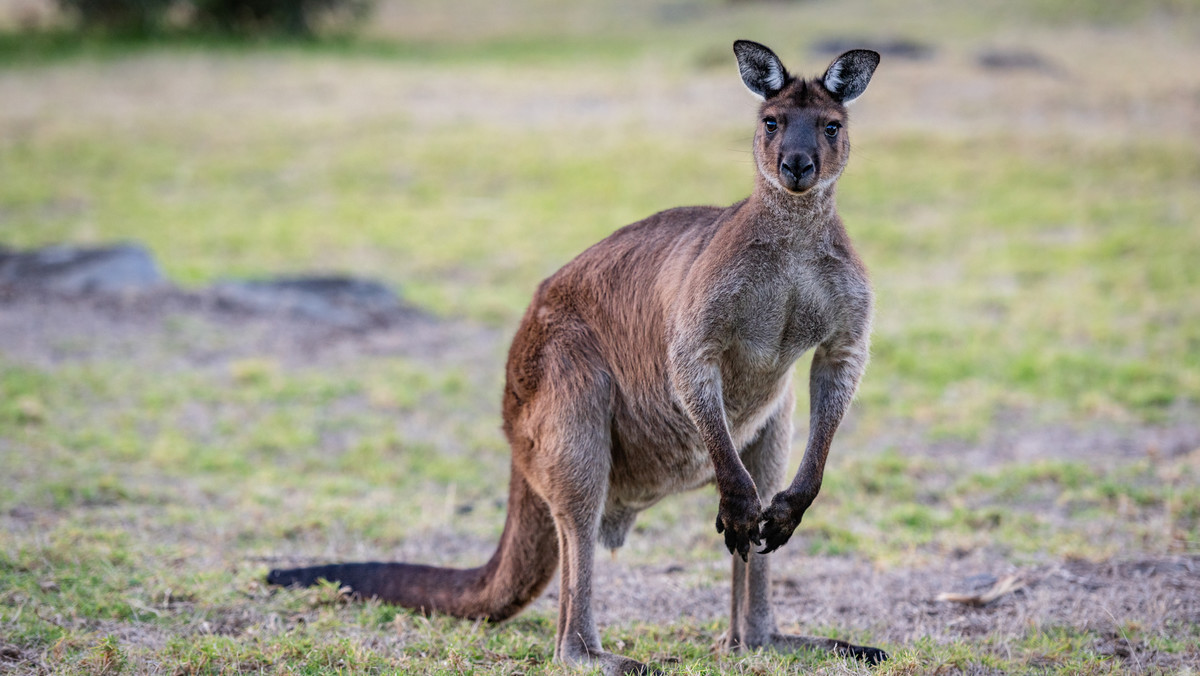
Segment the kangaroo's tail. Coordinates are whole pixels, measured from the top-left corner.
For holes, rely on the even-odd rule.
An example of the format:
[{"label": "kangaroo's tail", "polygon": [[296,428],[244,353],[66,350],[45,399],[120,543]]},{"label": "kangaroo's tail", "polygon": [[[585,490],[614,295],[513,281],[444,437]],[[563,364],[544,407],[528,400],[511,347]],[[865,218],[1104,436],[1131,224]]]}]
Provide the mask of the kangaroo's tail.
[{"label": "kangaroo's tail", "polygon": [[498,622],[513,616],[539,595],[553,576],[558,564],[556,529],[548,506],[514,470],[510,486],[507,520],[497,550],[485,565],[467,570],[402,563],[349,563],[270,571],[267,577],[268,584],[310,586],[323,579],[348,587],[360,598],[373,598],[428,613],[435,612],[466,618],[483,618]]}]

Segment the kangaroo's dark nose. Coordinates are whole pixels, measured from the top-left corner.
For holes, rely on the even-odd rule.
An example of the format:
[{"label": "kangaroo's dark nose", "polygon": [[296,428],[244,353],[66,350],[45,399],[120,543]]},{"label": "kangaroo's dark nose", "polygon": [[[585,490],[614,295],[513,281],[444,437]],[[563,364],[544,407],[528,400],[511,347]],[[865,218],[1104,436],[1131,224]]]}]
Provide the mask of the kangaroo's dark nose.
[{"label": "kangaroo's dark nose", "polygon": [[781,165],[781,172],[793,179],[797,181],[809,178],[811,174],[815,171],[815,165],[810,156],[806,154],[797,154],[785,157]]},{"label": "kangaroo's dark nose", "polygon": [[814,159],[807,153],[794,153],[783,156],[779,170],[779,177],[784,187],[788,190],[794,192],[801,192],[812,186],[816,180],[816,169]]}]

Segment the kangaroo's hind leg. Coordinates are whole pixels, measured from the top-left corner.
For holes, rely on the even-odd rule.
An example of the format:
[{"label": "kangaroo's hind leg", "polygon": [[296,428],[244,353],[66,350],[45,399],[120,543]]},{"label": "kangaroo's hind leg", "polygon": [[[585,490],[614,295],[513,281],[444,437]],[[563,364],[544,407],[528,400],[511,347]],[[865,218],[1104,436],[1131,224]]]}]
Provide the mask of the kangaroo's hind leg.
[{"label": "kangaroo's hind leg", "polygon": [[[732,557],[732,584],[730,630],[720,646],[730,650],[752,649],[764,646],[787,652],[802,650],[826,650],[875,664],[888,659],[887,652],[873,647],[855,645],[835,639],[785,634],[779,631],[770,596],[769,556],[752,551],[745,563],[737,556]],[[764,505],[781,485],[790,449],[792,428],[791,415],[794,404],[790,395],[778,414],[771,419],[759,436],[742,454],[743,462],[755,482]]]},{"label": "kangaroo's hind leg", "polygon": [[[558,632],[556,638],[555,656],[557,660],[570,665],[597,667],[605,674],[622,674],[645,673],[647,667],[640,662],[603,650],[592,610],[592,582],[593,562],[599,523],[599,509],[604,503],[577,501],[572,507],[555,511],[555,519],[559,529],[560,554],[562,561]],[[587,507],[588,513],[577,507]]]},{"label": "kangaroo's hind leg", "polygon": [[530,433],[526,475],[549,506],[558,534],[561,585],[555,659],[565,664],[597,668],[604,674],[644,673],[647,665],[603,650],[592,610],[592,575],[594,554],[609,482],[612,459],[611,419],[611,385],[605,370],[580,357],[584,350],[574,349],[570,360],[543,360],[548,367],[539,384],[542,388],[521,426]]},{"label": "kangaroo's hind leg", "polygon": [[[729,632],[722,639],[720,647],[730,650],[769,645],[771,636],[779,633],[770,598],[769,559],[752,548],[745,562],[738,556],[732,556],[732,576]],[[792,428],[790,414],[795,400],[790,392],[782,403],[780,412],[771,418],[759,435],[742,453],[742,461],[754,481],[763,504],[767,504],[782,483],[790,445]]]}]

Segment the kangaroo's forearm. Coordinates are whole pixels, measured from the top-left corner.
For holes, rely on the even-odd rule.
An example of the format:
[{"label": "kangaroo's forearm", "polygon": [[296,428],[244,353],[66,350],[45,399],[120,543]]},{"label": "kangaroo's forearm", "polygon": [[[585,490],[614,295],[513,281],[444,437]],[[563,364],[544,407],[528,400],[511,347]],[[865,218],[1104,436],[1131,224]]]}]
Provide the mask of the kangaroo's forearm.
[{"label": "kangaroo's forearm", "polygon": [[811,501],[819,491],[826,462],[833,438],[852,400],[866,366],[867,349],[865,345],[853,344],[843,347],[818,347],[814,355],[810,375],[810,427],[806,449],[799,468],[788,491]]},{"label": "kangaroo's forearm", "polygon": [[714,364],[706,364],[693,361],[677,369],[676,386],[689,417],[693,420],[713,464],[715,477],[719,492],[723,496],[733,493],[744,493],[753,489],[754,483],[741,461],[733,444],[725,414],[719,371]]},{"label": "kangaroo's forearm", "polygon": [[715,479],[719,492],[723,497],[735,493],[742,494],[756,492],[754,482],[741,460],[734,447],[722,409],[708,404],[699,408],[694,417],[702,439],[713,464]]},{"label": "kangaroo's forearm", "polygon": [[766,544],[763,553],[770,552],[785,544],[820,491],[825,466],[833,437],[852,399],[866,364],[867,347],[864,341],[860,342],[825,345],[816,348],[810,373],[810,390],[811,406],[809,440],[801,464],[790,486],[774,497],[763,515],[762,537]]},{"label": "kangaroo's forearm", "polygon": [[759,525],[761,506],[756,485],[735,449],[726,419],[720,370],[704,348],[681,343],[671,352],[670,361],[673,384],[689,416],[695,424],[712,461],[720,499],[715,525],[718,533],[724,533],[726,545],[731,554],[736,553],[746,560],[752,544],[761,543]]}]

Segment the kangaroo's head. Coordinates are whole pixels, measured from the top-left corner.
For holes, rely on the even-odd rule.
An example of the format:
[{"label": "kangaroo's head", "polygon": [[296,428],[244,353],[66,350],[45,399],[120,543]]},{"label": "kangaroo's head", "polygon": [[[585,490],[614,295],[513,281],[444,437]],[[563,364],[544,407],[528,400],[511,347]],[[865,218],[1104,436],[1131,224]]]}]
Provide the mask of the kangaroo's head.
[{"label": "kangaroo's head", "polygon": [[866,50],[852,50],[836,58],[821,77],[807,80],[789,75],[778,57],[766,46],[740,39],[733,46],[742,79],[749,90],[763,100],[760,110],[760,122],[754,139],[754,153],[758,170],[772,187],[793,194],[802,194],[815,187],[832,185],[844,169],[849,153],[846,106],[864,92],[880,59],[878,52]]}]

